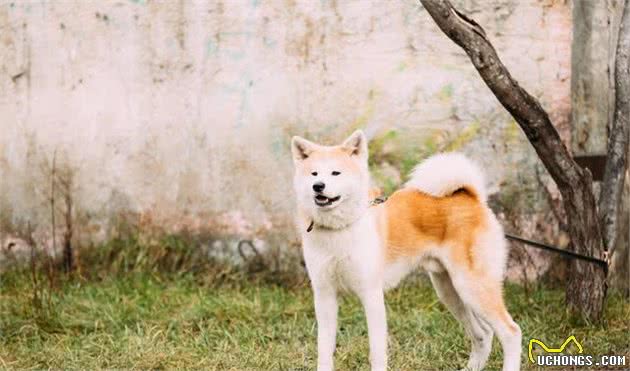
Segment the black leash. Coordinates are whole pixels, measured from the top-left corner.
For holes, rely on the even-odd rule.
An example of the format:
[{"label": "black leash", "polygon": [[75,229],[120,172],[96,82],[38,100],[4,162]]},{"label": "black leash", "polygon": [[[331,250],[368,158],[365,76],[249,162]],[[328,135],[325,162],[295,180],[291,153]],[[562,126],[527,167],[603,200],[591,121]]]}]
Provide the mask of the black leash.
[{"label": "black leash", "polygon": [[[553,252],[572,259],[581,260],[596,264],[602,267],[607,275],[608,272],[609,264],[607,260],[598,259],[590,256],[587,256],[539,242],[528,240],[511,234],[505,233],[505,238],[515,241],[547,251]],[[378,197],[370,202],[370,206],[374,206],[386,202],[388,197]],[[307,228],[307,232],[311,232],[314,227],[314,223],[312,220]]]},{"label": "black leash", "polygon": [[609,263],[605,260],[598,259],[590,256],[582,255],[574,252],[562,249],[549,245],[539,242],[529,240],[516,236],[506,233],[505,237],[512,240],[544,250],[553,252],[564,256],[569,258],[581,260],[596,264],[601,266],[607,274]]}]

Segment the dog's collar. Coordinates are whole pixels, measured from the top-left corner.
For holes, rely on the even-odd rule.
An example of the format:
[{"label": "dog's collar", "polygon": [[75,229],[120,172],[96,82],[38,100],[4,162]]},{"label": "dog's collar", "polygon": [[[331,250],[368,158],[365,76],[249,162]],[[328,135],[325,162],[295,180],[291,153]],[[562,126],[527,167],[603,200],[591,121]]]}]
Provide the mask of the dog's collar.
[{"label": "dog's collar", "polygon": [[[378,197],[369,202],[369,207],[374,206],[383,203],[387,200],[387,197]],[[310,233],[315,227],[314,219],[313,221],[312,219],[306,230],[307,233]],[[323,229],[332,229],[324,226],[318,226],[318,228]]]}]

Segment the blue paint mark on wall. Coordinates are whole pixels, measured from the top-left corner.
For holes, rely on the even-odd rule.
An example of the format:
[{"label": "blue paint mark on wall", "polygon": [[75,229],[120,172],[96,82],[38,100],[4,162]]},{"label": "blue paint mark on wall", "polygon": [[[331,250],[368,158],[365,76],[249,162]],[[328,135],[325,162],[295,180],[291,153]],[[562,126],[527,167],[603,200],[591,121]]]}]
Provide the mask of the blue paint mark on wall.
[{"label": "blue paint mark on wall", "polygon": [[208,40],[206,44],[206,55],[209,56],[217,54],[218,50],[218,43],[213,40]]},{"label": "blue paint mark on wall", "polygon": [[263,42],[265,46],[272,49],[276,47],[277,43],[277,41],[271,39],[266,36],[263,37]]}]

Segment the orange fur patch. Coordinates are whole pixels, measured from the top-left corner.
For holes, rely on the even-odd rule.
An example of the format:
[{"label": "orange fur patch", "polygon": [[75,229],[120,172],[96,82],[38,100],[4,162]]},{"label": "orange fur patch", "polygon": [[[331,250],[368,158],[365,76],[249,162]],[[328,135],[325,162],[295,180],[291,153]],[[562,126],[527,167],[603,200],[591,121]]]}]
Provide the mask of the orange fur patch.
[{"label": "orange fur patch", "polygon": [[482,205],[474,195],[464,190],[458,191],[450,196],[437,198],[413,189],[403,189],[396,192],[380,207],[382,232],[385,241],[387,261],[392,261],[400,257],[418,256],[428,248],[437,245],[442,245],[454,246],[453,256],[454,262],[473,267],[474,263],[474,241],[478,229],[485,224],[485,214]]}]

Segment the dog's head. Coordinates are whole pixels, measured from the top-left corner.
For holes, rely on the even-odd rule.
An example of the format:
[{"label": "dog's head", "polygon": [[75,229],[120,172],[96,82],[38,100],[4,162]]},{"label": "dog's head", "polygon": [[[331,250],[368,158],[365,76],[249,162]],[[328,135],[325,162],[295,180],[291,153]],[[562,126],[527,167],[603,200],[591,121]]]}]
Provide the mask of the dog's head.
[{"label": "dog's head", "polygon": [[367,141],[362,131],[356,131],[340,145],[332,146],[326,146],[314,143],[299,137],[293,137],[291,145],[295,167],[294,185],[299,208],[316,223],[328,228],[339,229],[349,224],[367,207],[369,182]]}]

